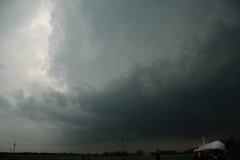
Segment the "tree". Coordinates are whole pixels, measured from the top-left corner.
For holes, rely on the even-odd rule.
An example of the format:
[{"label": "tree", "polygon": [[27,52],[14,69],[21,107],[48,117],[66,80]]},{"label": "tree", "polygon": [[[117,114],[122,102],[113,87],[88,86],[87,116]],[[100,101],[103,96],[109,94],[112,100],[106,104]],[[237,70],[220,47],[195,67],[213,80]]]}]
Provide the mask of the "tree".
[{"label": "tree", "polygon": [[141,155],[141,157],[144,153],[145,152],[141,149],[137,150],[136,153],[137,155]]}]

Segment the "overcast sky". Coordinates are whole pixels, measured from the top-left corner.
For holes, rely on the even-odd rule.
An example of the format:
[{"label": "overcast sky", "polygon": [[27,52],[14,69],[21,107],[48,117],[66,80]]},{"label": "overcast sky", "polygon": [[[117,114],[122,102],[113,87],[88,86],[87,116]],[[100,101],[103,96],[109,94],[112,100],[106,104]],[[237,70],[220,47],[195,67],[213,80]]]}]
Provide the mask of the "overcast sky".
[{"label": "overcast sky", "polygon": [[141,149],[148,151],[159,149],[174,149],[181,150],[199,145],[202,135],[211,140],[240,135],[240,103],[239,99],[240,79],[240,22],[239,1],[235,0],[110,0],[41,0],[37,1],[27,0],[1,0],[0,5],[0,131],[0,151],[9,151],[17,141],[16,151],[59,152],[92,152],[115,151],[121,149],[121,137],[124,137],[124,149],[132,152]]}]

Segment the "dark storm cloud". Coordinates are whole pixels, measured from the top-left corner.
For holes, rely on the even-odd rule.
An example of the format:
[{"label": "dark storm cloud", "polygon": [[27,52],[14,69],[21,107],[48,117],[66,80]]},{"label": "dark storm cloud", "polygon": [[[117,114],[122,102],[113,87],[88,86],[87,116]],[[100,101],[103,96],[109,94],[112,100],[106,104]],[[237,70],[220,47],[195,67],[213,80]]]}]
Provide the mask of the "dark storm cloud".
[{"label": "dark storm cloud", "polygon": [[[71,25],[65,27],[66,31],[66,43],[63,50],[56,54],[55,65],[52,69],[53,74],[57,72],[55,67],[59,64],[63,64],[67,73],[69,81],[81,81],[84,76],[95,81],[101,81],[104,76],[109,81],[100,89],[95,89],[90,83],[85,86],[79,82],[81,87],[77,87],[65,93],[61,93],[51,90],[45,90],[41,96],[32,95],[27,98],[20,95],[17,99],[18,109],[17,114],[26,116],[37,121],[45,121],[54,123],[62,128],[64,140],[73,143],[92,143],[107,142],[115,140],[122,136],[139,140],[164,138],[168,137],[193,138],[204,136],[219,135],[223,130],[227,134],[239,135],[240,131],[237,127],[240,121],[239,116],[239,89],[240,75],[239,71],[240,47],[239,5],[233,1],[223,1],[216,7],[205,2],[197,3],[198,5],[189,4],[189,9],[180,9],[175,12],[167,12],[167,7],[159,13],[158,6],[165,5],[158,1],[157,5],[148,2],[146,7],[144,1],[138,1],[137,5],[132,1],[128,3],[117,1],[118,5],[113,5],[111,0],[107,3],[88,1],[84,3],[84,13],[90,17],[93,34],[85,35],[86,28],[77,28],[78,24],[82,22],[82,17],[73,17],[78,12],[70,11],[70,19],[65,18],[63,23]],[[166,45],[175,47],[175,41],[167,35],[175,31],[179,33],[183,30],[189,30],[189,35],[186,35],[185,44],[174,56],[176,60],[161,55],[170,53],[160,49]],[[86,66],[78,63],[86,61],[85,52],[89,53],[96,50],[81,49],[86,44],[97,45],[99,40],[104,49],[91,61]],[[120,74],[113,80],[111,74],[119,74],[117,67],[128,65],[120,56],[133,58],[136,63],[133,68],[124,75]],[[78,37],[91,37],[90,41],[78,43]],[[187,17],[174,17],[183,12],[189,13]],[[152,60],[145,64],[145,58],[150,56]],[[127,36],[122,40],[118,37],[123,33]],[[166,13],[170,14],[170,19],[164,19]],[[179,31],[174,30],[179,27],[177,19],[181,22]],[[159,21],[158,17],[162,18],[163,27]],[[181,26],[183,22],[187,23],[186,27]],[[135,52],[128,48],[136,48]],[[184,5],[178,1],[178,5]],[[83,74],[85,68],[87,74]],[[203,10],[206,6],[210,7]],[[177,27],[173,28],[176,23]]]},{"label": "dark storm cloud", "polygon": [[[59,74],[59,66],[63,67],[70,83],[76,86],[80,83],[84,82],[98,87],[105,82],[117,77],[128,70],[136,62],[141,64],[148,65],[154,60],[160,57],[166,57],[173,56],[184,40],[190,36],[189,31],[197,30],[204,28],[206,23],[202,23],[206,17],[209,18],[209,8],[203,15],[199,16],[198,21],[196,27],[189,28],[188,12],[197,8],[194,3],[189,2],[190,9],[184,7],[185,3],[175,1],[176,5],[170,2],[156,1],[107,1],[83,1],[83,3],[74,3],[74,7],[68,4],[63,3],[59,8],[63,8],[58,11],[64,15],[58,20],[63,29],[66,43],[61,46],[61,50],[55,55],[54,67],[51,68],[54,74]],[[196,24],[195,21],[190,24]],[[196,13],[199,14],[199,9]],[[172,10],[175,12],[170,12]]]},{"label": "dark storm cloud", "polygon": [[[115,80],[108,83],[104,90],[98,91],[93,88],[79,88],[74,90],[78,93],[73,96],[66,97],[56,92],[47,94],[43,101],[36,102],[30,99],[23,103],[21,109],[24,114],[28,114],[28,110],[32,110],[29,115],[39,116],[42,112],[55,121],[59,121],[76,126],[73,128],[64,125],[65,138],[75,143],[82,142],[91,143],[111,141],[123,135],[135,139],[151,139],[172,136],[194,138],[204,135],[210,136],[222,134],[223,129],[226,134],[240,134],[238,128],[240,120],[238,114],[240,113],[239,91],[240,74],[239,69],[240,33],[239,26],[230,26],[220,23],[216,23],[209,31],[209,38],[203,42],[197,42],[197,50],[185,48],[182,52],[182,56],[174,66],[169,60],[160,60],[149,66],[138,66],[127,76]],[[49,109],[54,106],[59,106],[53,110]],[[35,105],[42,105],[42,107],[35,107]]]},{"label": "dark storm cloud", "polygon": [[[201,3],[199,8],[200,12],[187,9],[194,13],[195,19],[190,21],[188,17],[179,21],[184,20],[191,24],[196,22],[199,26],[190,26],[191,33],[194,36],[193,41],[188,41],[186,45],[180,53],[176,63],[170,60],[160,58],[153,64],[149,66],[142,66],[141,64],[127,77],[122,77],[106,85],[104,91],[100,92],[94,92],[91,94],[79,93],[79,100],[80,106],[94,117],[87,125],[85,129],[74,130],[73,142],[78,138],[84,141],[102,141],[114,139],[123,135],[141,139],[148,138],[154,138],[168,136],[191,137],[199,137],[202,135],[219,135],[223,130],[231,135],[239,132],[236,127],[239,120],[238,116],[239,110],[238,94],[239,84],[239,44],[239,13],[235,4],[232,2],[223,2],[220,7],[214,10],[213,3]],[[126,11],[117,18],[109,23],[106,18],[107,23],[100,23],[100,14],[95,14],[95,26],[101,38],[106,39],[115,40],[114,35],[118,31],[105,29],[113,27],[115,29],[126,23],[125,17],[131,17],[127,24],[130,32],[127,39],[135,39],[128,44],[134,44],[139,38],[133,36],[139,35],[146,37],[154,37],[154,42],[159,42],[153,34],[165,35],[158,32],[153,32],[157,29],[151,29],[145,25],[147,24],[152,27],[162,27],[157,22],[155,13],[160,4],[152,6],[150,11],[146,8],[152,5],[150,2],[146,7],[140,8],[144,5],[127,4],[121,3],[114,10]],[[114,8],[108,7],[104,9],[95,5],[94,11],[101,10],[106,17],[117,16],[108,11]],[[201,36],[195,33],[204,33],[206,30],[206,36],[202,41]],[[206,29],[204,25],[206,21],[210,21]],[[213,15],[215,16],[214,20],[208,20]],[[142,10],[134,15],[134,11]],[[212,6],[207,9],[206,4]],[[229,6],[224,9],[223,4]],[[151,45],[145,45],[154,48],[151,42]],[[206,12],[202,13],[203,7]],[[197,9],[197,5],[192,8]],[[226,8],[226,13],[222,11]],[[174,23],[177,19],[173,18]],[[142,34],[147,32],[146,36]],[[152,41],[143,41],[147,43]],[[130,10],[132,14],[128,14]]]},{"label": "dark storm cloud", "polygon": [[77,125],[81,126],[87,124],[87,118],[89,118],[88,114],[87,114],[83,111],[80,108],[80,104],[77,102],[76,97],[74,94],[68,94],[70,95],[64,94],[50,89],[45,91],[44,91],[38,96],[36,96],[24,97],[23,93],[21,92],[22,95],[18,95],[17,100],[18,110],[16,110],[16,114],[18,115],[27,117],[40,122],[54,123],[61,126],[65,127],[65,123],[68,125]]},{"label": "dark storm cloud", "polygon": [[[104,140],[103,135],[109,135],[105,138],[115,138],[122,135],[133,136],[140,138],[154,138],[167,136],[194,137],[199,137],[202,135],[215,135],[220,134],[223,130],[229,134],[236,134],[240,131],[235,127],[239,125],[238,112],[240,112],[239,107],[239,100],[238,96],[240,75],[239,70],[239,51],[240,34],[238,26],[231,28],[226,27],[219,24],[216,30],[212,30],[212,34],[206,43],[200,45],[193,58],[185,56],[181,59],[178,65],[173,68],[171,64],[156,64],[149,67],[140,67],[126,80],[118,80],[113,82],[105,92],[82,99],[79,94],[81,104],[86,107],[87,111],[95,115],[96,121],[88,126],[87,135],[88,139],[93,139]],[[181,77],[181,73],[187,70],[189,72]],[[193,63],[189,67],[185,63]]]}]

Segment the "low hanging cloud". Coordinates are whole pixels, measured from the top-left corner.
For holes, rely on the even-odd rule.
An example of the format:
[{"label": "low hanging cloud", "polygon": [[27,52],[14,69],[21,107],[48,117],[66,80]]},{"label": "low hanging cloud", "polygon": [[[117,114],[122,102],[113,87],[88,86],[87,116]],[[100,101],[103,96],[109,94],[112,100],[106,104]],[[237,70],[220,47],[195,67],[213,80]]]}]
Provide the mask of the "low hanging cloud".
[{"label": "low hanging cloud", "polygon": [[97,90],[91,87],[73,89],[71,95],[55,92],[47,92],[40,101],[33,98],[25,99],[19,104],[22,114],[34,118],[41,120],[54,121],[63,127],[64,138],[72,143],[91,143],[110,142],[122,135],[135,139],[151,139],[168,137],[193,138],[197,138],[203,135],[212,136],[219,136],[223,131],[227,134],[238,134],[239,111],[238,93],[240,76],[239,69],[239,54],[240,31],[237,26],[228,26],[217,22],[210,32],[209,38],[202,43],[197,44],[197,48],[193,53],[190,45],[190,49],[185,49],[183,55],[175,64],[171,64],[171,61],[165,60],[164,63],[160,60],[149,66],[144,66],[138,65],[126,76],[112,81],[107,84],[103,90]]},{"label": "low hanging cloud", "polygon": [[[97,146],[106,143],[113,143],[122,136],[131,141],[146,141],[169,140],[173,137],[178,140],[195,140],[202,136],[222,138],[222,134],[231,135],[239,135],[239,105],[238,94],[240,78],[239,65],[240,38],[239,5],[238,1],[184,1],[178,2],[148,1],[103,1],[43,1],[39,4],[23,2],[25,3],[3,4],[11,8],[22,11],[29,4],[31,9],[19,15],[13,14],[2,15],[8,12],[1,10],[0,18],[13,19],[22,19],[22,21],[0,23],[0,33],[15,33],[0,39],[1,52],[0,56],[6,58],[0,61],[0,89],[0,110],[4,116],[1,120],[5,130],[4,135],[11,131],[11,136],[26,140],[31,139],[34,143],[41,142],[46,144],[50,141],[57,144],[63,143],[73,145],[80,144],[85,146],[89,144]],[[37,19],[40,26],[23,39],[24,32],[20,34],[19,27],[27,28],[28,24]],[[9,39],[14,39],[11,48],[5,45]],[[3,119],[8,120],[14,129],[9,129]],[[22,56],[15,54],[20,48],[24,51]],[[44,57],[36,56],[35,51],[41,51]],[[45,34],[37,34],[42,25]],[[26,47],[29,42],[33,46],[42,46],[39,48]],[[33,11],[44,13],[45,17],[40,16]],[[21,136],[14,134],[17,130],[21,130]],[[60,145],[55,147],[55,151],[61,150]],[[28,134],[34,130],[34,137]],[[26,55],[31,60],[25,61]],[[29,79],[28,71],[32,71]],[[13,27],[15,22],[17,27]]]}]

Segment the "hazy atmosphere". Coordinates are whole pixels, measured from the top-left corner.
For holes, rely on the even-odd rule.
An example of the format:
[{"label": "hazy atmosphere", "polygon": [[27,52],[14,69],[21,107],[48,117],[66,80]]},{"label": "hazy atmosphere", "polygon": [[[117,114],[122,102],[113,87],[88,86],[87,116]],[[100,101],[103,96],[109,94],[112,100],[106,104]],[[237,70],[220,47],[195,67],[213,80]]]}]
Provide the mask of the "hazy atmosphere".
[{"label": "hazy atmosphere", "polygon": [[[240,83],[240,2],[236,0],[86,0],[0,0],[0,134],[0,151],[8,151],[16,140],[16,152],[30,151],[43,152],[78,152],[89,153],[120,150],[122,146],[126,151],[133,152],[140,148],[147,151],[159,149],[171,149],[182,150],[200,145],[202,135],[211,140],[220,139],[232,136],[240,138],[240,103],[239,99]],[[124,146],[121,145],[121,139],[124,139]]]}]

